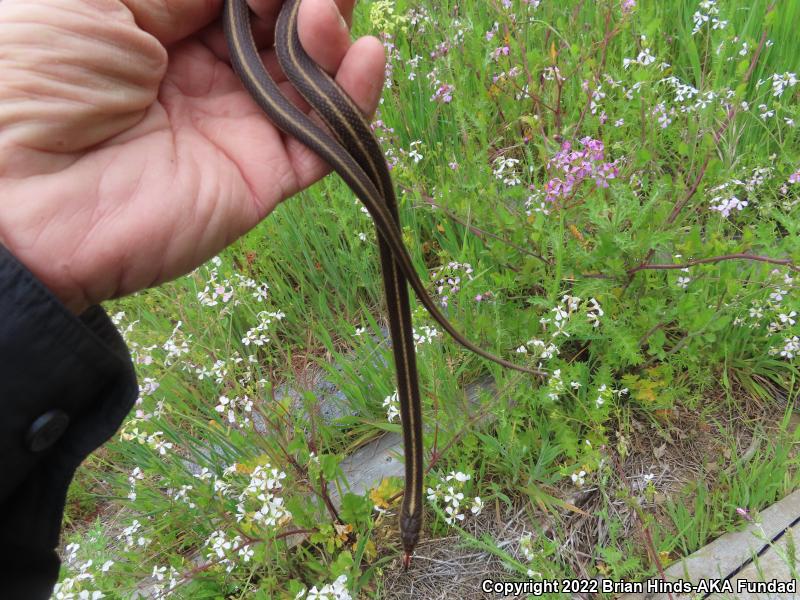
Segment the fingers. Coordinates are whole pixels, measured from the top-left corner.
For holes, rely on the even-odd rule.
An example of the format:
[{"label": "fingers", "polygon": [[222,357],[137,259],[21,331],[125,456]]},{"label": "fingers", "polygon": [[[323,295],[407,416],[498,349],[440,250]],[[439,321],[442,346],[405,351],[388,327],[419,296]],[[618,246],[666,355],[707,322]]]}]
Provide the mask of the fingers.
[{"label": "fingers", "polygon": [[[285,0],[248,0],[248,4],[253,12],[260,18],[266,21],[275,21]],[[349,25],[351,21],[352,13],[356,0],[335,0],[338,10],[344,17],[347,24]],[[309,0],[303,0],[304,3]]]},{"label": "fingers", "polygon": [[351,47],[340,64],[335,78],[337,82],[352,99],[363,113],[370,117],[374,114],[381,96],[384,81],[385,63],[385,55],[382,43],[376,37],[363,37],[356,41]]},{"label": "fingers", "polygon": [[[385,62],[383,47],[378,39],[370,37],[358,39],[350,48],[341,61],[335,78],[346,94],[348,94],[365,115],[371,116],[377,107],[381,94],[384,74]],[[286,142],[287,151],[297,177],[298,185],[302,188],[307,187],[330,171],[330,167],[308,148],[293,138],[288,138]],[[301,107],[304,103],[297,102]],[[321,124],[320,119],[314,119]]]},{"label": "fingers", "polygon": [[[354,0],[301,0],[298,28],[301,41],[314,60],[319,62],[326,71],[333,74],[350,46],[350,40],[348,23],[352,15]],[[259,49],[271,50],[273,44],[275,24],[285,0],[250,0],[248,4],[252,10],[251,21],[253,37]],[[220,24],[213,24],[200,33],[200,39],[219,59],[229,61],[229,54],[226,42]],[[286,80],[279,69],[273,68],[276,62],[270,52],[263,52],[262,57],[271,75],[279,82]]]},{"label": "fingers", "polygon": [[[221,12],[223,0],[121,0],[133,15],[137,25],[158,39],[163,45],[167,46],[198,32],[217,19]],[[325,68],[334,70],[349,46],[339,30],[347,27],[351,20],[355,0],[302,0],[299,28],[304,45],[308,43],[309,53],[316,59],[315,54],[322,54]],[[254,36],[260,47],[269,47],[275,22],[284,0],[249,0],[248,4],[257,17],[253,19]],[[218,28],[207,34],[210,48],[219,56],[227,55]],[[334,45],[328,48],[320,44],[324,41],[333,41]],[[316,33],[323,33],[323,38],[310,37]],[[335,23],[333,30],[329,29]]]},{"label": "fingers", "polygon": [[[371,115],[376,108],[382,85],[385,60],[382,46],[376,38],[364,38],[351,45],[349,29],[340,10],[344,12],[348,18],[352,16],[354,0],[301,0],[298,22],[298,33],[304,47],[312,59],[331,75],[336,74],[337,79],[365,114]],[[268,38],[271,46],[275,20],[284,0],[252,0],[249,4],[256,15],[252,18],[254,37],[261,47],[265,47],[263,41]],[[227,46],[219,26],[207,28],[204,37],[206,44],[217,57],[228,60]],[[269,47],[261,52],[262,61],[271,77],[280,84],[286,81],[273,50]],[[308,110],[304,103],[296,102],[304,110]],[[292,98],[297,99],[297,95],[293,93]]]},{"label": "fingers", "polygon": [[298,19],[298,33],[302,45],[311,58],[330,74],[336,73],[342,60],[350,47],[350,41],[349,28],[340,10],[340,4],[353,5],[349,0],[339,0],[338,4],[332,0],[302,0],[299,8]]},{"label": "fingers", "polygon": [[[347,22],[352,15],[354,0],[302,0],[298,17],[298,32],[301,42],[311,58],[335,78],[344,91],[367,116],[374,114],[383,88],[385,61],[383,45],[376,38],[367,37],[351,43]],[[274,51],[271,47],[272,29],[284,0],[252,0],[247,2],[256,15],[253,20],[254,36],[259,47],[268,48],[260,53],[264,66],[286,96],[305,112],[310,112],[309,107],[288,83],[280,68]],[[296,178],[295,185],[301,189],[307,187],[330,171],[330,167],[308,148],[293,138],[285,136],[286,150]],[[216,26],[209,29],[206,41],[211,50],[222,60],[227,60],[228,54],[220,31]],[[298,189],[286,189],[287,196],[293,194]],[[265,43],[264,35],[269,35],[269,41]],[[313,113],[311,117],[321,124]]]},{"label": "fingers", "polygon": [[[199,33],[199,39],[218,59],[226,62],[230,62],[228,46],[220,23],[216,22]],[[256,15],[251,15],[251,30],[258,49],[272,48],[273,44],[275,24],[275,19],[265,20],[260,18]]]},{"label": "fingers", "polygon": [[169,45],[199,31],[217,18],[221,10],[223,0],[122,0],[133,15],[138,26],[155,37],[164,45]]},{"label": "fingers", "polygon": [[116,0],[73,1],[59,0],[1,0],[0,5],[0,62],[4,68],[0,80],[0,120],[17,126],[0,127],[4,143],[26,149],[61,154],[83,150],[126,130],[139,121],[155,99],[167,65],[167,55],[162,45],[136,25],[129,10]]}]

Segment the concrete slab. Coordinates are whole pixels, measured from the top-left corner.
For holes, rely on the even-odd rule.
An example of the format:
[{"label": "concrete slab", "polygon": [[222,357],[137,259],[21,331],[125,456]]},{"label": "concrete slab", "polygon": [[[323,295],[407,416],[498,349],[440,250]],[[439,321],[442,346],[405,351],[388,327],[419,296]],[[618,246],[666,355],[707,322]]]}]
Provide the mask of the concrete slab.
[{"label": "concrete slab", "polygon": [[761,556],[756,558],[731,580],[733,593],[720,593],[709,596],[709,600],[774,600],[790,598],[800,598],[800,592],[758,592],[754,582],[794,582],[794,590],[800,590],[800,583],[797,579],[796,560],[793,549],[796,542],[800,541],[800,523],[791,528],[766,552]]},{"label": "concrete slab", "polygon": [[[730,578],[732,593],[710,589],[710,594],[701,593],[699,597],[712,599],[761,600],[800,598],[800,594],[751,593],[739,590],[737,580],[748,581],[770,581],[787,582],[796,581],[798,560],[793,549],[792,541],[800,539],[800,524],[794,525],[795,519],[800,516],[800,489],[761,512],[757,523],[751,523],[743,530],[725,534],[688,557],[673,564],[665,570],[666,580],[673,582],[682,580],[697,585],[702,580],[711,582],[724,580],[739,569],[738,573]],[[621,600],[668,600],[668,593],[645,593],[621,595]],[[791,525],[793,525],[780,539],[759,558],[755,555],[772,539]],[[695,594],[672,594],[672,600],[692,600],[699,596]],[[748,560],[753,560],[748,566],[742,567]]]},{"label": "concrete slab", "polygon": [[[348,491],[354,494],[362,495],[372,488],[377,487],[384,478],[404,476],[404,468],[402,440],[402,435],[398,433],[387,433],[359,449],[340,463],[349,487]],[[331,485],[330,494],[333,504],[338,507],[340,503],[338,491]]]},{"label": "concrete slab", "polygon": [[[358,495],[366,493],[369,489],[377,487],[385,477],[402,477],[404,473],[402,435],[398,433],[387,433],[367,444],[344,459],[341,464],[342,469],[349,487],[348,491]],[[483,379],[465,386],[465,393],[469,402],[474,405],[482,392],[495,392],[496,388],[494,382],[489,379]],[[330,494],[333,504],[338,507],[340,502],[338,491],[331,485]],[[491,414],[486,418],[494,418]]]}]

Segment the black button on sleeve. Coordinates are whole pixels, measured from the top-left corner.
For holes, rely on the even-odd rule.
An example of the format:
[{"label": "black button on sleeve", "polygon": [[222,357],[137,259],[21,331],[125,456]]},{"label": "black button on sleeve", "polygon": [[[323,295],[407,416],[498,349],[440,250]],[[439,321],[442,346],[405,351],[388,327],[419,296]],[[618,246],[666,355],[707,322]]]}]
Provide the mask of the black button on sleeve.
[{"label": "black button on sleeve", "polygon": [[26,444],[30,451],[37,453],[41,452],[49,448],[63,435],[69,424],[69,417],[63,410],[55,409],[45,413],[36,419],[31,426],[26,437]]}]

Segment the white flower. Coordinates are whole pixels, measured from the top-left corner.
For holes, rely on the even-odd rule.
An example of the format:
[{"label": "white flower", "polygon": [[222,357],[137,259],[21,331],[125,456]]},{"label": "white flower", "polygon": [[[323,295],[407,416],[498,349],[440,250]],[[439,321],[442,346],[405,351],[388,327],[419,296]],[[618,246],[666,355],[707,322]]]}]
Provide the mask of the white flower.
[{"label": "white flower", "polygon": [[328,595],[320,590],[319,591],[315,585],[308,592],[307,597],[306,595],[307,600],[330,600]]},{"label": "white flower", "polygon": [[777,73],[772,76],[773,96],[776,97],[780,97],[786,88],[794,87],[798,82],[798,80],[795,73],[786,72],[782,75]]},{"label": "white flower", "polygon": [[590,298],[588,301],[589,306],[587,309],[587,319],[591,322],[593,327],[599,327],[600,323],[600,318],[605,314],[600,305],[595,298]]},{"label": "white flower", "polygon": [[471,479],[471,475],[460,472],[451,471],[449,475],[446,478],[446,482],[454,479],[459,482],[463,483]]},{"label": "white flower", "polygon": [[415,164],[419,162],[423,159],[423,155],[420,154],[417,148],[422,142],[421,140],[416,140],[418,141],[411,142],[410,147],[409,156],[414,159]]},{"label": "white flower", "polygon": [[767,105],[761,103],[758,107],[760,111],[760,118],[765,121],[775,115],[775,111],[768,109]]},{"label": "white flower", "polygon": [[771,301],[775,302],[776,303],[780,303],[783,299],[784,296],[787,292],[783,290],[778,289],[777,291],[771,293],[769,297]]},{"label": "white flower", "polygon": [[244,562],[249,562],[254,555],[254,550],[249,546],[244,546],[246,547],[240,548],[238,552],[239,556],[243,558]]},{"label": "white flower", "polygon": [[461,501],[464,497],[464,494],[461,492],[456,492],[454,487],[450,486],[444,496],[444,501],[450,503],[455,507],[459,506]]},{"label": "white flower", "polygon": [[711,200],[712,205],[711,210],[719,211],[723,217],[727,218],[733,210],[741,211],[748,205],[748,201],[744,201],[735,196],[731,196],[727,198],[717,196]]},{"label": "white flower", "polygon": [[505,184],[509,186],[515,186],[521,183],[519,176],[516,171],[516,166],[520,161],[517,159],[500,156],[494,162],[493,174],[498,179],[502,179]]},{"label": "white flower", "polygon": [[564,384],[561,375],[561,369],[555,369],[552,374],[551,378],[548,382],[548,392],[547,396],[552,400],[557,400],[560,394],[564,389]]},{"label": "white flower", "polygon": [[219,401],[219,403],[215,408],[216,411],[221,413],[225,411],[227,407],[230,402],[230,399],[225,396],[220,396]]},{"label": "white flower", "polygon": [[483,500],[479,497],[474,497],[472,505],[470,509],[473,514],[476,515],[480,514],[484,506]]},{"label": "white flower", "polygon": [[442,334],[434,327],[426,326],[421,326],[419,331],[416,329],[412,329],[415,345],[417,347],[424,344],[433,342],[433,340]]},{"label": "white flower", "polygon": [[349,593],[346,588],[347,579],[347,575],[340,575],[331,585],[331,590],[335,595],[336,600],[351,600],[351,597]]},{"label": "white flower", "polygon": [[386,410],[387,414],[387,419],[389,422],[393,422],[395,418],[399,417],[400,414],[399,409],[399,404],[398,393],[396,390],[392,395],[385,398],[383,402],[383,406]]},{"label": "white flower", "polygon": [[457,506],[448,506],[444,508],[447,515],[444,520],[448,523],[452,525],[455,521],[455,520],[459,520],[463,521],[465,517],[462,513],[457,513]]},{"label": "white flower", "polygon": [[531,534],[528,533],[521,537],[519,545],[520,550],[527,561],[532,561],[536,555],[533,551],[533,546]]},{"label": "white flower", "polygon": [[162,456],[166,455],[167,451],[171,450],[175,444],[158,439],[163,433],[162,431],[158,431],[147,437],[147,443]]},{"label": "white flower", "polygon": [[645,48],[645,49],[641,51],[637,57],[637,61],[640,65],[645,66],[652,64],[655,60],[655,56],[650,53],[649,49]]},{"label": "white flower", "polygon": [[573,473],[571,476],[572,482],[578,487],[584,486],[586,472],[582,470],[577,473]]},{"label": "white flower", "polygon": [[790,359],[794,358],[800,351],[800,338],[797,336],[793,336],[790,338],[785,338],[784,343],[785,344],[782,350],[779,352],[780,356]]}]

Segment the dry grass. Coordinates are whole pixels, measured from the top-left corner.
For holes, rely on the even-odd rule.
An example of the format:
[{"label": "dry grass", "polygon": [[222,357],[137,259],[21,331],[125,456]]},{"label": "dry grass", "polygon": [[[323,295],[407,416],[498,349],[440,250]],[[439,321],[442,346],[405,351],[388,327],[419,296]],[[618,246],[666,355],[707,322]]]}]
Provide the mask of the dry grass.
[{"label": "dry grass", "polygon": [[[666,532],[673,526],[664,509],[667,500],[680,498],[690,483],[704,476],[713,487],[719,474],[751,459],[757,452],[763,440],[779,429],[786,408],[780,402],[769,404],[742,395],[735,403],[735,412],[721,396],[706,404],[709,408],[702,414],[678,408],[659,422],[631,422],[626,437],[627,454],[623,460],[615,447],[611,476],[601,485],[577,490],[566,483],[558,492],[558,497],[580,509],[545,513],[531,505],[525,497],[518,497],[515,506],[505,511],[501,517],[489,510],[466,526],[474,537],[490,537],[498,547],[524,563],[519,550],[519,538],[526,533],[545,535],[558,542],[561,561],[578,576],[592,577],[600,560],[597,550],[610,541],[609,524],[615,522],[619,528],[615,536],[634,540],[645,564],[651,564],[640,520],[629,499],[635,498],[640,510],[653,517]],[[389,600],[415,598],[486,598],[480,587],[483,579],[520,580],[519,575],[504,568],[502,561],[491,553],[470,547],[459,535],[421,542],[411,571],[404,573],[398,559],[388,567],[381,586],[385,591],[381,597]],[[645,475],[651,475],[655,494],[645,495]]]},{"label": "dry grass", "polygon": [[[485,551],[472,547],[460,537],[456,535],[421,542],[416,551],[412,567],[406,573],[402,569],[399,558],[388,567],[382,585],[385,591],[381,598],[388,600],[397,600],[414,598],[439,599],[462,598],[466,600],[486,598],[486,594],[481,591],[481,582],[487,579],[498,581],[520,578],[506,568],[498,557]],[[464,528],[472,535],[479,536],[490,534],[496,545],[512,556],[524,562],[519,547],[519,540],[526,533],[533,532],[526,519],[527,507],[517,508],[504,511],[499,519],[489,510],[473,520]]]}]

